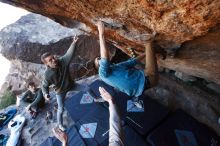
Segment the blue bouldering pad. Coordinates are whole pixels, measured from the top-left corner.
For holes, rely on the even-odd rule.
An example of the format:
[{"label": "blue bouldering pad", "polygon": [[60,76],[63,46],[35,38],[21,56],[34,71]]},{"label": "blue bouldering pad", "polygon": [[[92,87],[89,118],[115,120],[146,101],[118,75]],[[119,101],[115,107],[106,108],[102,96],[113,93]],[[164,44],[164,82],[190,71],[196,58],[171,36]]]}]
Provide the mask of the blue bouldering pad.
[{"label": "blue bouldering pad", "polygon": [[88,114],[79,120],[76,124],[78,131],[85,142],[88,146],[98,145],[102,143],[104,140],[108,139],[109,121],[109,111],[105,108],[101,106],[96,106],[98,107],[94,110],[91,110]]},{"label": "blue bouldering pad", "polygon": [[82,118],[92,110],[94,110],[99,106],[100,106],[99,104],[94,102],[95,101],[90,99],[93,97],[89,95],[88,92],[84,92],[82,91],[80,92],[72,97],[71,97],[67,100],[65,102],[65,107],[69,114],[73,121],[74,120],[76,122],[80,119]]},{"label": "blue bouldering pad", "polygon": [[[67,131],[68,139],[68,146],[87,146],[84,142],[82,138],[80,136],[75,126],[70,127]],[[49,137],[48,139],[43,142],[40,146],[62,146],[62,143],[55,137]]]},{"label": "blue bouldering pad", "polygon": [[178,110],[173,114],[157,128],[153,131],[151,132],[147,138],[147,140],[151,145],[162,146],[220,146],[220,138],[211,130],[206,126],[205,125],[200,123],[193,118],[182,110]]},{"label": "blue bouldering pad", "polygon": [[113,96],[115,95],[115,92],[113,87],[100,80],[97,80],[95,81],[89,85],[90,89],[90,91],[91,89],[93,93],[99,98],[101,98],[99,90],[99,87],[104,87],[106,90],[107,91]]},{"label": "blue bouldering pad", "polygon": [[17,111],[16,109],[12,109],[8,110],[8,111],[4,113],[0,113],[0,130],[2,130],[4,126],[8,124],[9,121],[13,118]]},{"label": "blue bouldering pad", "polygon": [[126,118],[125,118],[127,123],[132,127],[140,134],[144,135],[154,128],[168,115],[169,111],[170,110],[166,107],[160,104],[156,101],[152,99],[149,97],[142,95],[143,96],[139,97],[139,100],[142,100],[144,105],[144,111],[142,112],[127,112]]}]

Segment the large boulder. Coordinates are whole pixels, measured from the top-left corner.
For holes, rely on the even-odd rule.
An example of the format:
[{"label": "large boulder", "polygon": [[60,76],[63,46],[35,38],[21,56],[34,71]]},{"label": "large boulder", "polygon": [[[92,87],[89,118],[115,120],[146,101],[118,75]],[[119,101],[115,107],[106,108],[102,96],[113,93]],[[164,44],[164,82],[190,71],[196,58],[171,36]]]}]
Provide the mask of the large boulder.
[{"label": "large boulder", "polygon": [[[83,26],[83,32],[92,35],[97,35],[96,22],[99,18],[106,23],[107,28],[105,32],[106,39],[115,45],[120,47],[121,50],[129,55],[128,47],[136,48],[134,50],[140,53],[144,52],[144,41],[149,38],[150,34],[156,32],[155,43],[158,46],[164,48],[168,52],[171,50],[180,50],[180,54],[177,59],[169,58],[164,62],[160,61],[158,65],[190,75],[191,75],[203,78],[218,83],[220,82],[219,75],[220,73],[218,60],[220,55],[218,44],[219,33],[215,34],[214,42],[212,40],[214,36],[206,33],[213,31],[215,32],[220,22],[220,0],[198,0],[194,1],[190,0],[183,0],[179,1],[173,0],[147,0],[130,1],[128,0],[104,0],[100,1],[94,0],[85,1],[85,0],[77,1],[79,0],[65,1],[58,0],[48,1],[10,0],[0,0],[1,1],[16,6],[21,7],[30,11],[41,14],[48,17],[65,26],[75,28],[79,26]],[[194,38],[196,39],[197,45],[193,45]],[[206,36],[203,38],[198,38],[202,36]]]},{"label": "large boulder", "polygon": [[40,57],[43,52],[50,51],[56,53],[63,53],[64,49],[68,48],[71,42],[71,36],[85,34],[81,31],[78,30],[86,26],[82,25],[78,25],[78,27],[74,29],[66,28],[55,22],[43,16],[36,14],[29,14],[24,16],[16,22],[2,29],[0,33],[0,50],[3,55],[10,60],[13,59],[18,59],[22,60],[36,63],[40,63]]},{"label": "large boulder", "polygon": [[[83,30],[89,30],[83,24],[79,23],[76,27],[72,29],[64,27],[57,23],[43,16],[36,14],[29,14],[24,16],[15,23],[8,26],[4,28],[0,31],[0,50],[3,55],[10,60],[17,59],[30,62],[37,63],[41,63],[40,56],[45,52],[50,52],[59,56],[64,54],[67,50],[72,42],[72,38],[74,35],[78,35],[79,39],[76,46],[76,50],[73,57],[73,61],[81,61],[76,63],[80,63],[84,59],[87,61],[92,60],[99,55],[99,43],[96,37],[86,35]],[[110,49],[110,56],[112,57],[115,53],[115,47],[107,42],[107,45]]]},{"label": "large boulder", "polygon": [[74,27],[77,21],[84,23],[91,29],[91,32],[96,33],[96,28],[95,24],[96,20],[101,18],[104,21],[108,23],[109,28],[106,33],[108,39],[120,43],[133,46],[133,47],[141,49],[143,47],[143,43],[142,39],[153,32],[157,32],[156,40],[163,48],[175,48],[180,46],[184,42],[205,34],[213,27],[220,22],[220,0],[198,0],[194,1],[190,0],[183,0],[179,1],[173,0],[135,0],[131,1],[127,0],[91,0],[87,1],[83,0],[79,1],[79,0],[64,1],[60,0],[46,1],[13,0],[0,0],[0,1],[20,7],[21,7],[30,11],[44,15],[68,27]]},{"label": "large boulder", "polygon": [[220,84],[220,62],[219,64],[220,56],[220,26],[219,26],[214,29],[205,35],[206,36],[199,37],[191,41],[185,42],[182,46],[177,55],[176,58],[169,58],[169,57],[165,60],[158,60],[159,65],[169,69],[181,72],[185,74],[194,76],[206,79],[210,81]]}]

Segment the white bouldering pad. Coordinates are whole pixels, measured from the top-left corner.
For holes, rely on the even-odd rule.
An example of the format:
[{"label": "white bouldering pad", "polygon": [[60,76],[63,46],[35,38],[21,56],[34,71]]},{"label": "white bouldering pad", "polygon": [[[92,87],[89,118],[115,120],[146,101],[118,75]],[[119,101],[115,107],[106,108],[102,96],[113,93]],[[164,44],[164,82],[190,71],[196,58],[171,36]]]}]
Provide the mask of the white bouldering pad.
[{"label": "white bouldering pad", "polygon": [[10,130],[11,134],[7,142],[6,146],[16,146],[16,145],[18,141],[23,127],[25,122],[25,117],[21,116],[22,115],[18,115],[16,116],[10,121],[8,125],[8,129]]}]

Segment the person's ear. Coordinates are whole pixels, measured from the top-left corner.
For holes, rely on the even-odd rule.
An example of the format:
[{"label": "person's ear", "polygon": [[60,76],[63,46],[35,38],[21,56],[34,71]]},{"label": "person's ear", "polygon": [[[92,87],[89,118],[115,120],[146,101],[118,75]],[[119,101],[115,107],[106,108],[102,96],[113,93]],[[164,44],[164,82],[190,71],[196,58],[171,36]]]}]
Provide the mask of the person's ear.
[{"label": "person's ear", "polygon": [[44,65],[47,65],[46,61],[44,60],[42,61]]},{"label": "person's ear", "polygon": [[43,63],[45,63],[43,64],[49,67],[48,63],[45,59]]}]

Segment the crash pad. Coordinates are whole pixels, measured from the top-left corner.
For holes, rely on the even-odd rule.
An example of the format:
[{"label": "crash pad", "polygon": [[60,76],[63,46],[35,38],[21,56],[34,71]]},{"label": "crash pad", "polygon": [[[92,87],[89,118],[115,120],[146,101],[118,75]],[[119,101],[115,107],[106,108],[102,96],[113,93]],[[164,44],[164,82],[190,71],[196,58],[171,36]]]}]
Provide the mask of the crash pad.
[{"label": "crash pad", "polygon": [[[86,145],[83,140],[80,136],[75,126],[74,125],[72,126],[68,129],[66,133],[67,133],[68,137],[68,145],[71,146],[86,146]],[[40,146],[62,146],[62,143],[55,137],[50,137],[46,139]]]},{"label": "crash pad", "polygon": [[4,113],[0,113],[0,130],[2,130],[4,126],[8,124],[9,121],[13,118],[17,111],[16,109],[11,109],[9,110]]},{"label": "crash pad", "polygon": [[140,98],[139,96],[139,100],[142,100],[144,104],[144,111],[142,112],[127,112],[127,114],[125,118],[126,122],[132,127],[140,134],[144,135],[154,128],[168,115],[169,111],[169,109],[156,101],[147,96],[143,95]]},{"label": "crash pad", "polygon": [[109,111],[105,108],[101,106],[96,106],[98,107],[94,110],[91,110],[88,114],[79,120],[76,124],[78,131],[85,142],[88,146],[90,145],[92,146],[101,144],[104,140],[108,139],[109,121]]},{"label": "crash pad", "polygon": [[95,103],[92,96],[87,92],[83,91],[82,91],[71,97],[67,100],[65,102],[65,107],[69,114],[73,121],[74,120],[76,122],[87,114],[92,110],[94,110],[98,107],[96,106],[100,106],[99,103]]},{"label": "crash pad", "polygon": [[164,146],[212,146],[220,146],[220,138],[213,131],[203,124],[199,122],[189,115],[182,110],[178,110],[174,113],[165,121],[157,128],[153,131],[151,132],[147,138],[147,141],[153,145]]}]

